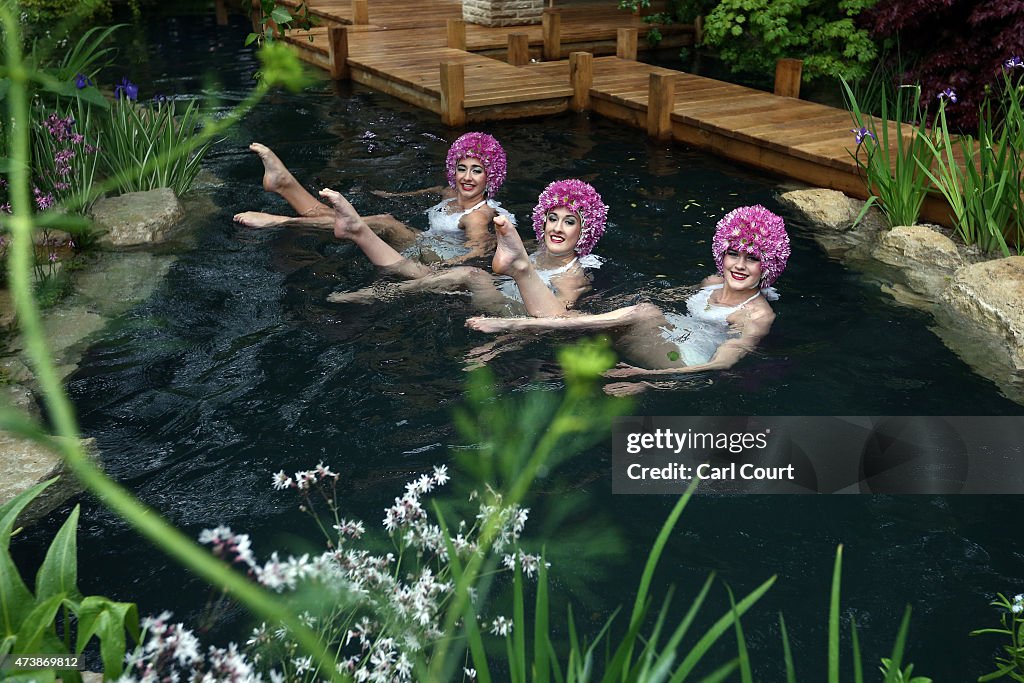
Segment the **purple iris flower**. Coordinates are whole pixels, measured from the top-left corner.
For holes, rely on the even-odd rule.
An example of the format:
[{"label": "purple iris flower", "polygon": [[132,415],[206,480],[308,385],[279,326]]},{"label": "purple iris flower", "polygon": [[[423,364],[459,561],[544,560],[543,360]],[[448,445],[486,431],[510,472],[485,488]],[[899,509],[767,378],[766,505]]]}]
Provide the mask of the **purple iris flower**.
[{"label": "purple iris flower", "polygon": [[1024,63],[1020,56],[1013,56],[1004,63],[1005,69],[1024,68]]},{"label": "purple iris flower", "polygon": [[119,99],[126,98],[131,101],[137,100],[138,94],[138,86],[132,83],[125,77],[123,77],[118,85],[116,85],[114,91],[115,97]]},{"label": "purple iris flower", "polygon": [[153,96],[153,103],[159,104],[166,103],[169,99],[164,95],[159,93]]},{"label": "purple iris flower", "polygon": [[88,86],[92,86],[93,84],[92,80],[88,77],[81,73],[77,73],[75,77],[75,84],[78,90],[83,89]]},{"label": "purple iris flower", "polygon": [[850,132],[855,134],[855,141],[858,146],[862,144],[867,137],[877,142],[877,139],[874,133],[873,133],[862,125],[860,128],[851,129]]},{"label": "purple iris flower", "polygon": [[953,88],[947,88],[940,92],[936,97],[941,100],[948,99],[953,103],[957,103],[957,94]]}]

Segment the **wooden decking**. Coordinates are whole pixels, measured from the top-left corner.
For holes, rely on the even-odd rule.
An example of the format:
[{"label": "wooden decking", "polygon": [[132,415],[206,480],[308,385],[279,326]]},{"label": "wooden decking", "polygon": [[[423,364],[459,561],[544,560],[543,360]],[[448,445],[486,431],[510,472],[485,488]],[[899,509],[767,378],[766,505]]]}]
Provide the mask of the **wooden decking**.
[{"label": "wooden decking", "polygon": [[[347,67],[350,79],[439,114],[444,122],[458,126],[482,121],[553,114],[581,108],[642,129],[659,138],[672,139],[754,167],[817,186],[833,188],[854,196],[866,197],[864,181],[850,153],[855,144],[848,111],[612,56],[580,57],[573,75],[569,60],[531,62],[518,67],[474,52],[474,48],[493,51],[506,42],[508,32],[528,32],[531,45],[543,41],[540,27],[468,28],[465,35],[466,50],[449,48],[447,22],[461,6],[459,0],[370,0],[367,25],[346,25]],[[578,10],[566,10],[561,18],[562,47],[574,41],[596,43],[616,34],[616,27]],[[329,70],[332,66],[327,26],[307,32],[292,32],[288,39],[308,61]],[[353,0],[313,1],[314,12],[336,26],[352,20]],[[922,209],[925,219],[947,223],[949,210],[943,201],[931,197]],[[616,15],[620,25],[640,20],[623,12]]]}]

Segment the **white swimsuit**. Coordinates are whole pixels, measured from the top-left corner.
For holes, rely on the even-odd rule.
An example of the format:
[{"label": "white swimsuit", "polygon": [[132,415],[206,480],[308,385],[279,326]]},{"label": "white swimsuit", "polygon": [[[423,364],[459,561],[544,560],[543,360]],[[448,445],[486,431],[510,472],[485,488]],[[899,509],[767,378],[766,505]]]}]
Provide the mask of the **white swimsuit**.
[{"label": "white swimsuit", "polygon": [[440,202],[426,211],[429,228],[417,237],[417,246],[431,250],[443,261],[468,254],[470,250],[465,243],[465,231],[460,225],[461,219],[468,214],[486,205],[495,210],[498,214],[506,217],[515,226],[516,218],[493,199],[486,199],[468,209],[452,213],[448,211],[449,206],[457,198],[449,198]]},{"label": "white swimsuit", "polygon": [[680,354],[680,360],[688,366],[703,364],[709,362],[720,345],[727,340],[729,328],[727,318],[758,296],[763,294],[768,300],[776,300],[778,296],[774,289],[768,288],[758,292],[739,304],[731,307],[710,303],[711,294],[725,285],[719,284],[703,287],[686,300],[687,315],[668,312],[664,314],[669,326],[661,329],[663,338],[677,346]]},{"label": "white swimsuit", "polygon": [[[599,269],[604,260],[593,253],[582,257],[576,257],[563,266],[551,269],[534,269],[544,283],[553,293],[557,293],[552,281],[552,277],[566,272],[576,265],[589,269]],[[504,296],[515,301],[523,303],[521,294],[514,280],[504,276],[498,281],[497,286]],[[531,262],[535,264],[536,255],[530,255]]]}]

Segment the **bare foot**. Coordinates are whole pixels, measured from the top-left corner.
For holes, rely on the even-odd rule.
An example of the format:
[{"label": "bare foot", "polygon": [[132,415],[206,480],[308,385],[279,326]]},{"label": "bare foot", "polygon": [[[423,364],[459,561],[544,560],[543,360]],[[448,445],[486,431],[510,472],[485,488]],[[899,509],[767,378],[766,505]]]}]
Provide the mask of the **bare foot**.
[{"label": "bare foot", "polygon": [[478,331],[486,333],[498,333],[510,330],[509,319],[501,318],[493,318],[485,316],[475,316],[467,319],[466,323],[466,327]]},{"label": "bare foot", "polygon": [[298,185],[297,181],[287,168],[272,150],[261,143],[253,142],[248,148],[259,156],[264,166],[265,171],[263,179],[263,187],[265,191],[280,194],[291,186]]},{"label": "bare foot", "polygon": [[492,263],[492,272],[500,274],[516,275],[527,269],[529,265],[529,258],[521,238],[516,229],[504,216],[496,216],[493,221],[497,240],[496,248]]},{"label": "bare foot", "polygon": [[320,196],[327,200],[333,206],[335,214],[334,227],[334,234],[336,238],[352,240],[360,236],[363,231],[369,231],[368,227],[361,217],[345,197],[336,191],[325,188],[319,192]]},{"label": "bare foot", "polygon": [[273,227],[281,224],[288,219],[281,216],[265,213],[248,211],[240,213],[234,215],[233,220],[238,223],[247,227],[254,228],[260,228]]}]

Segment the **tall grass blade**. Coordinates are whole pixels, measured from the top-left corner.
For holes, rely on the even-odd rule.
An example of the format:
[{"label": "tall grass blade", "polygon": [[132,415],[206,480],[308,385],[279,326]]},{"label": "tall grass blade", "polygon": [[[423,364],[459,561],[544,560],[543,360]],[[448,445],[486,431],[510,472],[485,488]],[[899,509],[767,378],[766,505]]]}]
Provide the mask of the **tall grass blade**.
[{"label": "tall grass blade", "polygon": [[793,659],[789,640],[784,618],[780,611],[779,618],[780,630],[783,648],[784,662],[786,669],[786,679],[787,683],[796,683],[795,665]]},{"label": "tall grass blade", "polygon": [[842,545],[838,545],[836,553],[832,581],[830,602],[828,618],[828,683],[839,683],[839,668],[840,664],[839,647],[840,630],[839,625],[840,597],[840,589],[842,566]]}]

